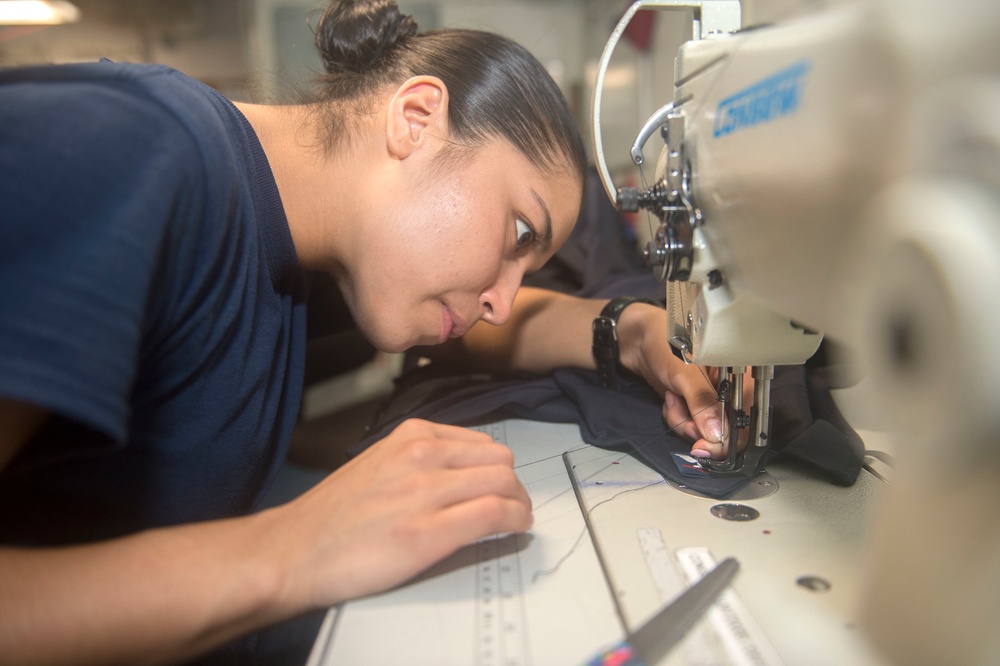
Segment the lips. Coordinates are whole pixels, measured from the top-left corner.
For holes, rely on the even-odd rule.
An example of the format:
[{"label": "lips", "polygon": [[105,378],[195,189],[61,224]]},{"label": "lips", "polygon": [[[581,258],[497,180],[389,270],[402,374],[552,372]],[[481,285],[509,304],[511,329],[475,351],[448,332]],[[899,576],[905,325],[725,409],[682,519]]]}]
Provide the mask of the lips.
[{"label": "lips", "polygon": [[441,343],[448,339],[461,337],[467,332],[468,327],[462,319],[455,313],[450,310],[447,306],[443,306],[442,309],[442,328]]}]

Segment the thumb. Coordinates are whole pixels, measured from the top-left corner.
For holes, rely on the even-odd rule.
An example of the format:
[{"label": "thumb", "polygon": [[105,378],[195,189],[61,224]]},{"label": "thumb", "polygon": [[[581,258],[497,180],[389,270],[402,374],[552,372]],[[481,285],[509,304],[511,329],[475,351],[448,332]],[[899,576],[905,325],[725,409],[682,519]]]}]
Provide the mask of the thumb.
[{"label": "thumb", "polygon": [[722,403],[718,401],[714,393],[710,394],[700,393],[695,404],[690,403],[692,415],[700,437],[699,443],[710,445],[709,449],[713,455],[721,454],[722,450],[723,427],[722,416],[723,418]]},{"label": "thumb", "polygon": [[[716,401],[714,406],[708,408],[697,414],[693,413],[697,427],[701,437],[692,447],[692,455],[699,457],[723,458],[728,454],[728,441],[723,441],[724,433],[728,428],[723,422],[726,418],[722,402]],[[742,378],[742,403],[748,411],[753,401],[754,382],[747,372]],[[739,428],[737,447],[742,450],[746,445],[750,435],[749,429]],[[726,433],[725,438],[730,438]]]},{"label": "thumb", "polygon": [[674,378],[675,390],[682,396],[697,430],[697,435],[695,439],[705,440],[709,443],[718,444],[722,437],[721,404],[717,398],[716,390],[712,385],[709,378],[699,370],[698,372],[689,372]]}]

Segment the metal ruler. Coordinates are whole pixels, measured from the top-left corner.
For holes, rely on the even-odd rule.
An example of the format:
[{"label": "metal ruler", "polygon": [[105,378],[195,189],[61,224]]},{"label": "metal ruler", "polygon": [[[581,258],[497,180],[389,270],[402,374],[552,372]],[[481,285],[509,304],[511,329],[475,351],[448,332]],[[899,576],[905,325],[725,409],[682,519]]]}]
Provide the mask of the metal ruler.
[{"label": "metal ruler", "polygon": [[[485,538],[476,544],[476,591],[475,602],[476,624],[476,666],[526,666],[530,663],[526,628],[522,573],[519,555],[523,535],[512,534]],[[490,435],[496,441],[507,444],[505,426],[503,422],[475,428]]]},{"label": "metal ruler", "polygon": [[[738,666],[781,666],[783,661],[734,589],[727,589],[706,615],[706,619],[718,638],[728,658],[728,663]],[[695,582],[715,566],[716,562],[708,548],[690,547],[677,549],[676,555],[681,568],[691,583]]]},{"label": "metal ruler", "polygon": [[[676,571],[660,531],[656,528],[640,527],[637,531],[637,537],[646,565],[663,602],[669,603],[684,590],[687,585]],[[683,662],[689,666],[720,666],[726,662],[713,649],[710,638],[705,627],[700,623],[691,630],[679,647],[684,653]]]},{"label": "metal ruler", "polygon": [[482,540],[477,545],[476,584],[476,663],[480,666],[526,666],[529,662],[521,570],[518,554],[519,535],[511,535],[504,537],[494,537]]}]

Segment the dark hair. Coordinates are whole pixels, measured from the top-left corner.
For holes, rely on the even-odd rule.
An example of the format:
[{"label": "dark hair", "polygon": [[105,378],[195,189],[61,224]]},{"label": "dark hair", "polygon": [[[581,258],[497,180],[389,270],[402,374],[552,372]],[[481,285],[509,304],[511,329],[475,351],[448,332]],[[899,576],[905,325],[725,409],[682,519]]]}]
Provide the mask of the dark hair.
[{"label": "dark hair", "polygon": [[[489,138],[506,138],[538,168],[555,169],[566,159],[583,180],[588,163],[579,128],[561,91],[541,64],[523,47],[500,35],[476,30],[444,29],[418,33],[414,18],[402,15],[393,0],[334,0],[324,12],[316,28],[316,41],[326,72],[319,80],[318,101],[363,104],[372,101],[374,93],[391,84],[399,84],[412,76],[427,75],[441,78],[449,92],[449,140],[465,146],[473,146]],[[329,121],[330,141],[335,143],[347,120],[347,107],[338,103]]]}]

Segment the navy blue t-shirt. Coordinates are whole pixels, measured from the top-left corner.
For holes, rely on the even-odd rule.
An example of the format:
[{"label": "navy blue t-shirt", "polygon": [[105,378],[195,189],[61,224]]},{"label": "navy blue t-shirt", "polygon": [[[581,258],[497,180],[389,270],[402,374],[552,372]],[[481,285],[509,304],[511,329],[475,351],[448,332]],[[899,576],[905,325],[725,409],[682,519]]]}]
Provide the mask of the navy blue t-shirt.
[{"label": "navy blue t-shirt", "polygon": [[0,71],[0,395],[42,406],[57,416],[0,474],[0,543],[56,544],[111,537],[146,528],[240,514],[253,509],[282,460],[299,407],[305,347],[304,282],[272,172],[252,128],[235,106],[212,89],[167,67],[106,62]]}]

